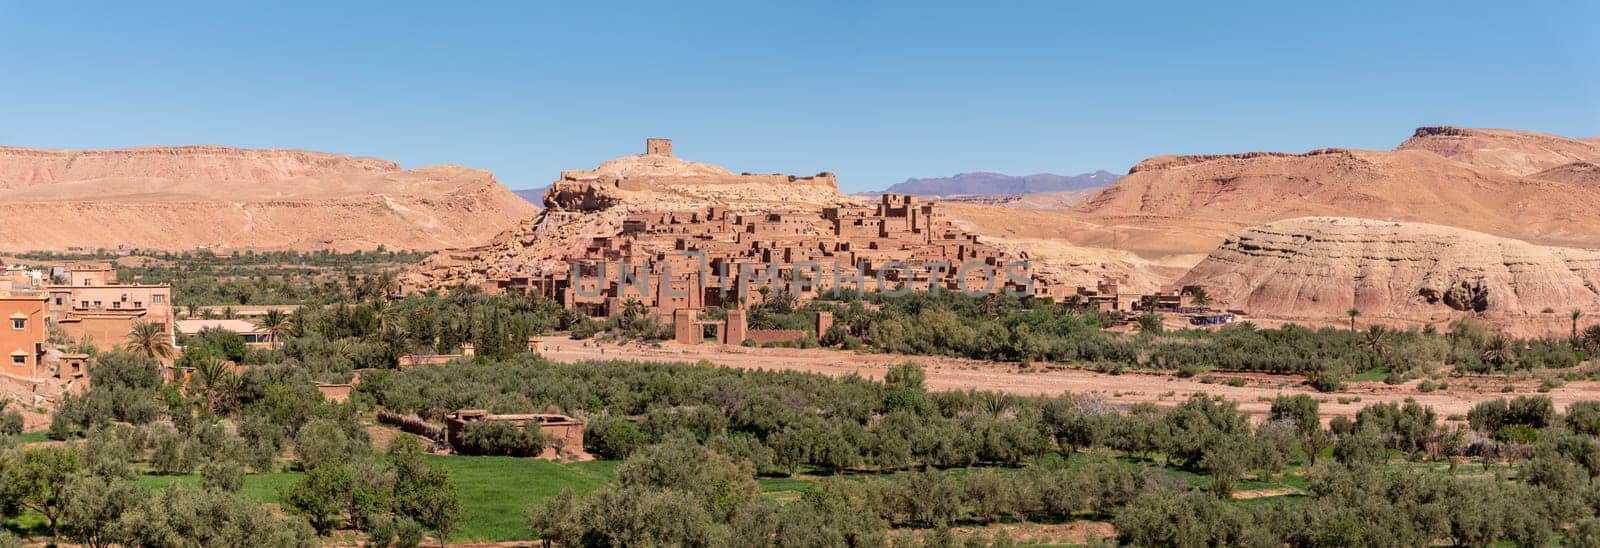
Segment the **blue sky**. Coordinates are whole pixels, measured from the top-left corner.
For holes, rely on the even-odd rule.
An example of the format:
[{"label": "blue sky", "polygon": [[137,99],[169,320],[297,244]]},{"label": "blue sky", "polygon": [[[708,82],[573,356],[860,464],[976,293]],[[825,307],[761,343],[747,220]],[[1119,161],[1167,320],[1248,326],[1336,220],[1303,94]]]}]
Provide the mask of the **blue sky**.
[{"label": "blue sky", "polygon": [[1595,3],[1383,2],[1145,3],[732,2],[719,4],[569,2],[557,3],[270,3],[0,2],[0,144],[64,149],[199,143],[322,150],[393,159],[408,167],[448,162],[489,169],[512,188],[544,185],[562,169],[590,167],[605,159],[642,150],[645,136],[673,137],[678,155],[743,171],[808,174],[831,169],[850,191],[880,188],[904,179],[985,170],[1013,173],[1117,171],[1154,154],[1395,146],[1417,125],[1445,124],[1529,129],[1576,136],[1600,135],[1600,9]]}]

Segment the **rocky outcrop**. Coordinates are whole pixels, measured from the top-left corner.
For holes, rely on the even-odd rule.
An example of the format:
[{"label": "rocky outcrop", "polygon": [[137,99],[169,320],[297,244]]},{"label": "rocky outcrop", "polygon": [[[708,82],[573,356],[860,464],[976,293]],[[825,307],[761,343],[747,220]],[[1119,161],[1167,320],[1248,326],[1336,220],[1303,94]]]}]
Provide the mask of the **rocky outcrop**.
[{"label": "rocky outcrop", "polygon": [[1243,309],[1258,317],[1329,323],[1344,322],[1348,309],[1359,309],[1362,318],[1394,323],[1424,324],[1441,322],[1469,314],[1496,320],[1564,317],[1569,310],[1598,311],[1600,302],[1600,251],[1542,246],[1445,226],[1335,217],[1314,217],[1285,220],[1247,229],[1232,236],[1184,276],[1179,284],[1205,285],[1215,301],[1228,308]]},{"label": "rocky outcrop", "polygon": [[856,201],[839,192],[836,177],[825,171],[814,176],[735,174],[721,167],[657,154],[641,154],[621,157],[603,163],[593,170],[565,170],[546,192],[543,202],[546,208],[559,211],[597,211],[621,207],[628,210],[680,211],[715,206],[767,205],[782,207],[818,207],[848,204]]},{"label": "rocky outcrop", "polygon": [[70,151],[0,148],[0,228],[0,250],[58,250],[72,247],[182,250],[198,248],[237,249],[370,249],[380,245],[393,249],[436,249],[480,244],[519,220],[532,216],[538,210],[503,187],[486,171],[453,166],[437,166],[406,170],[389,161],[306,151],[245,149],[211,146],[189,146],[90,151]]},{"label": "rocky outcrop", "polygon": [[1528,132],[1435,127],[1422,129],[1394,151],[1323,149],[1301,154],[1264,152],[1238,154],[1154,157],[1141,162],[1110,188],[1076,206],[1075,211],[1097,217],[1172,217],[1260,223],[1305,216],[1344,216],[1442,224],[1541,243],[1582,246],[1600,239],[1600,188],[1544,171],[1599,155],[1600,147],[1590,142]]},{"label": "rocky outcrop", "polygon": [[1530,179],[1535,179],[1576,185],[1593,190],[1600,190],[1600,166],[1594,163],[1581,161],[1562,165],[1539,172],[1529,176]]},{"label": "rocky outcrop", "polygon": [[761,212],[819,210],[824,207],[859,204],[857,200],[840,193],[834,175],[825,172],[814,176],[736,174],[719,166],[680,159],[665,153],[647,153],[608,160],[591,170],[565,170],[543,195],[544,212],[480,246],[439,252],[411,270],[402,279],[408,290],[419,290],[481,283],[488,280],[552,274],[566,267],[565,258],[580,256],[594,238],[616,236],[622,232],[622,221],[630,212],[698,210],[715,206],[738,212]]},{"label": "rocky outcrop", "polygon": [[1600,162],[1600,145],[1590,141],[1534,132],[1499,129],[1464,128],[1444,126],[1418,128],[1412,138],[1400,144],[1397,150],[1426,150],[1451,159],[1511,175],[1525,176],[1558,166],[1580,161]]}]

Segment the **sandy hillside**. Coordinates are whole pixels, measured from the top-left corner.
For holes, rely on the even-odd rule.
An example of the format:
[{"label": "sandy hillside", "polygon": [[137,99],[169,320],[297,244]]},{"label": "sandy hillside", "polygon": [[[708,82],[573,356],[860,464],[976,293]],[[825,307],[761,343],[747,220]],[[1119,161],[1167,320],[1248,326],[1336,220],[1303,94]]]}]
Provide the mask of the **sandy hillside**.
[{"label": "sandy hillside", "polygon": [[[1393,151],[1324,149],[1301,154],[1266,152],[1194,156],[1156,156],[1143,161],[1110,188],[1079,205],[1076,211],[1093,216],[1154,216],[1220,220],[1255,224],[1296,217],[1326,215],[1420,222],[1452,226],[1544,244],[1583,245],[1600,240],[1600,188],[1574,180],[1583,163],[1600,161],[1600,143],[1530,132],[1426,126]],[[1539,173],[1579,163],[1544,176]]]},{"label": "sandy hillside", "polygon": [[716,206],[736,212],[819,211],[824,207],[859,204],[859,200],[840,193],[835,176],[825,171],[812,176],[737,173],[717,165],[687,160],[664,154],[630,154],[603,162],[591,170],[564,170],[545,192],[542,201],[545,209],[535,217],[513,224],[481,245],[441,251],[408,271],[402,279],[408,289],[428,289],[475,283],[511,276],[541,275],[567,268],[566,258],[581,255],[594,238],[620,235],[623,221],[630,212],[657,211],[694,211]]},{"label": "sandy hillside", "polygon": [[485,171],[453,166],[437,166],[406,170],[386,160],[293,150],[258,150],[213,146],[185,146],[82,151],[0,148],[0,217],[9,221],[0,226],[0,250],[57,250],[73,247],[127,247],[178,250],[208,247],[227,249],[368,249],[381,245],[394,249],[435,249],[478,244],[538,210],[513,194]]},{"label": "sandy hillside", "polygon": [[1351,307],[1360,311],[1362,320],[1404,324],[1441,324],[1468,315],[1525,327],[1545,320],[1564,332],[1571,310],[1600,313],[1600,251],[1542,246],[1446,226],[1346,218],[1318,217],[1285,220],[1246,229],[1234,235],[1186,275],[1179,283],[1205,285],[1218,305],[1245,310],[1256,316],[1320,323],[1342,323]]}]

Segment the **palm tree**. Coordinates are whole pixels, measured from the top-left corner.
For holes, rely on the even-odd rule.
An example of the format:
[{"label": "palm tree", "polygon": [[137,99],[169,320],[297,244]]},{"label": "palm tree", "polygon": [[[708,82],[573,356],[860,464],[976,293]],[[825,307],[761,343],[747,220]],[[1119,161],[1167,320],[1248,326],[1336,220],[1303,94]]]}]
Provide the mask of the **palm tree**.
[{"label": "palm tree", "polygon": [[1356,329],[1356,318],[1360,315],[1360,311],[1356,308],[1352,307],[1346,312],[1350,320],[1350,329],[1353,333]]},{"label": "palm tree", "polygon": [[1482,353],[1482,357],[1484,362],[1491,365],[1497,370],[1502,370],[1506,365],[1511,363],[1514,357],[1510,341],[1502,335],[1496,335],[1487,342]]},{"label": "palm tree", "polygon": [[995,318],[999,316],[1000,305],[998,297],[993,293],[988,293],[980,300],[980,307],[986,317]]},{"label": "palm tree", "polygon": [[1212,302],[1207,291],[1203,288],[1195,288],[1191,293],[1192,303],[1203,310],[1208,310]]},{"label": "palm tree", "polygon": [[176,354],[171,338],[166,331],[163,325],[155,322],[140,321],[134,323],[126,338],[124,349],[132,353],[150,359],[164,361],[169,360]]},{"label": "palm tree", "polygon": [[1379,356],[1381,362],[1386,363],[1388,359],[1391,348],[1391,344],[1387,330],[1380,326],[1376,325],[1371,325],[1368,330],[1365,337],[1364,346]]},{"label": "palm tree", "polygon": [[1069,296],[1065,299],[1064,303],[1067,308],[1074,311],[1078,311],[1083,305],[1083,300],[1082,296],[1075,294]]},{"label": "palm tree", "polygon": [[219,396],[229,391],[233,385],[235,380],[232,372],[228,370],[227,363],[221,357],[209,356],[197,362],[193,380],[199,387],[205,399],[207,410],[214,410]]},{"label": "palm tree", "polygon": [[254,323],[258,328],[268,332],[271,338],[274,348],[281,347],[281,340],[290,330],[291,321],[288,315],[276,307],[268,310]]},{"label": "palm tree", "polygon": [[196,303],[190,303],[185,305],[186,317],[190,319],[194,318],[200,315],[200,306]]},{"label": "palm tree", "polygon": [[644,303],[637,299],[630,298],[625,302],[622,315],[625,322],[631,324],[648,314],[648,308]]},{"label": "palm tree", "polygon": [[1584,312],[1575,309],[1570,312],[1571,324],[1571,335],[1575,340],[1578,336],[1578,322]]},{"label": "palm tree", "polygon": [[1600,324],[1592,325],[1585,329],[1582,336],[1582,344],[1586,351],[1593,355],[1600,351]]}]

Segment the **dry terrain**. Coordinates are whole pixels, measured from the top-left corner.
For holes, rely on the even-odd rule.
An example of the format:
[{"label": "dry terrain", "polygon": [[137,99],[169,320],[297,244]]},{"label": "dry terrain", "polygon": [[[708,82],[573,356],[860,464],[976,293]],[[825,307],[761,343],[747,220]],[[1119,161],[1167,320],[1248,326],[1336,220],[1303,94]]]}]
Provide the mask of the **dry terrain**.
[{"label": "dry terrain", "polygon": [[1593,212],[1600,208],[1600,190],[1585,165],[1600,162],[1600,142],[1522,131],[1424,126],[1393,151],[1322,149],[1301,154],[1272,152],[1184,156],[1157,156],[1144,160],[1109,189],[1077,206],[1077,211],[1090,216],[1151,216],[1222,220],[1255,224],[1306,216],[1337,216],[1420,222],[1458,227],[1543,244],[1583,246],[1600,240],[1600,224]]},{"label": "dry terrain", "polygon": [[430,250],[479,244],[538,210],[503,187],[486,171],[454,166],[436,166],[405,170],[385,160],[294,150],[258,150],[213,146],[183,146],[81,151],[71,151],[0,147],[0,219],[0,250],[63,250],[71,248],[130,248],[184,250],[197,248],[242,249],[354,250],[376,248]]},{"label": "dry terrain", "polygon": [[1311,323],[1339,322],[1351,308],[1359,310],[1363,318],[1399,325],[1434,325],[1441,328],[1451,320],[1470,315],[1526,331],[1544,322],[1541,333],[1567,329],[1571,310],[1600,314],[1600,251],[1550,247],[1439,225],[1325,217],[1314,217],[1280,221],[1248,229],[1231,237],[1178,283],[1203,285],[1219,306],[1249,310],[1256,316]]},{"label": "dry terrain", "polygon": [[[1169,373],[1131,372],[1116,375],[1074,368],[1054,368],[1038,371],[1023,371],[1014,363],[989,362],[950,358],[859,353],[821,349],[752,348],[709,345],[684,346],[668,342],[655,347],[635,343],[623,345],[576,340],[555,336],[542,338],[546,357],[557,362],[610,359],[698,363],[702,361],[721,366],[751,369],[804,371],[834,376],[857,375],[880,380],[890,366],[908,361],[924,365],[928,388],[934,390],[991,390],[1026,395],[1056,395],[1064,392],[1097,394],[1116,404],[1151,403],[1164,406],[1176,405],[1195,392],[1220,395],[1239,403],[1240,409],[1259,419],[1268,412],[1270,398],[1283,394],[1309,394],[1319,399],[1324,416],[1353,416],[1361,407],[1380,402],[1399,402],[1410,398],[1435,409],[1441,418],[1466,413],[1477,401],[1536,392],[1540,381],[1493,377],[1447,378],[1448,388],[1427,393],[1419,392],[1416,381],[1397,386],[1376,382],[1352,382],[1341,392],[1319,393],[1305,385],[1303,377],[1254,373],[1215,373],[1215,379],[1242,378],[1248,382],[1243,386],[1201,382],[1201,377],[1183,379]],[[1575,401],[1598,398],[1600,382],[1573,382],[1547,393],[1560,409]],[[1513,387],[1512,394],[1500,391],[1507,384]]]}]

